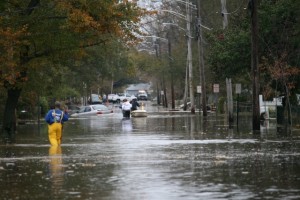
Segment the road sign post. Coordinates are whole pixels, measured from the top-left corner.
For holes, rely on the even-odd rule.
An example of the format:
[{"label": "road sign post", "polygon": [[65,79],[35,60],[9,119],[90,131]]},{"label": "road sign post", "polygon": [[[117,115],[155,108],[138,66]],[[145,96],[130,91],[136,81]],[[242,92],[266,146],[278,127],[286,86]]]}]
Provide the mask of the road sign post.
[{"label": "road sign post", "polygon": [[201,99],[202,87],[201,86],[197,86],[198,101],[199,112],[199,116],[201,112],[200,113],[201,109]]},{"label": "road sign post", "polygon": [[213,84],[213,91],[216,96],[215,108],[216,110],[215,109],[216,115],[217,117],[218,109],[218,100],[219,88],[219,84]]},{"label": "road sign post", "polygon": [[238,130],[239,118],[239,94],[241,94],[241,84],[236,84],[236,88],[237,100],[237,128]]}]

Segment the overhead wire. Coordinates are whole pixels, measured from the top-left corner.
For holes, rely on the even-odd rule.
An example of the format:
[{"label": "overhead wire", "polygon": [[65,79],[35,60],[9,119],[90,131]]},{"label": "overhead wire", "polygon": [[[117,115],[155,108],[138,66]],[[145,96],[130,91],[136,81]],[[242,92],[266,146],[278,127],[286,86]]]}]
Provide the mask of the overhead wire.
[{"label": "overhead wire", "polygon": [[[201,17],[203,21],[203,22],[211,27],[215,27],[216,22],[209,18],[209,16],[213,15],[217,14],[215,15],[220,15],[224,18],[225,16],[223,15],[231,15],[236,13],[243,9],[243,7],[248,0],[243,0],[242,2],[241,0],[240,6],[239,4],[236,10],[235,8],[235,10],[231,12],[226,12],[228,11],[224,12],[222,10],[223,6],[221,5],[222,6],[221,9],[221,13],[220,11],[216,11],[212,13],[207,13],[207,10],[202,8],[201,9],[201,13],[205,14]],[[216,2],[215,0],[214,2]],[[222,4],[222,2],[220,3]],[[216,8],[216,5],[215,6]],[[227,6],[228,8],[228,5]]]},{"label": "overhead wire", "polygon": [[224,12],[226,13],[222,12],[222,14],[226,15],[230,15],[235,13],[239,11],[242,7],[243,6],[245,1],[249,1],[247,0],[243,0],[240,6],[235,10],[231,12]]}]

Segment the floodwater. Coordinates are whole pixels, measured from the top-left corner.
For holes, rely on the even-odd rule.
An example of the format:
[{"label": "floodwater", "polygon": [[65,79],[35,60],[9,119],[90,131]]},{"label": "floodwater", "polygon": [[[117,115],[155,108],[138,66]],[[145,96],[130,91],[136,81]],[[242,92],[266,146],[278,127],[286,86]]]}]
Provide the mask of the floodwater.
[{"label": "floodwater", "polygon": [[225,117],[212,115],[204,120],[198,114],[161,112],[157,113],[151,113],[145,118],[134,118],[123,120],[120,112],[116,111],[113,115],[72,119],[64,125],[63,143],[61,147],[50,147],[47,137],[47,130],[45,124],[38,129],[36,124],[20,125],[15,144],[0,145],[0,199],[6,200],[13,199],[65,199],[146,200],[186,200],[203,199],[207,200],[220,199],[300,199],[300,133],[295,131],[289,136],[276,134],[276,124],[272,121],[264,122],[261,134],[252,134],[251,129],[251,119],[241,117],[239,121],[239,129],[227,129]]}]

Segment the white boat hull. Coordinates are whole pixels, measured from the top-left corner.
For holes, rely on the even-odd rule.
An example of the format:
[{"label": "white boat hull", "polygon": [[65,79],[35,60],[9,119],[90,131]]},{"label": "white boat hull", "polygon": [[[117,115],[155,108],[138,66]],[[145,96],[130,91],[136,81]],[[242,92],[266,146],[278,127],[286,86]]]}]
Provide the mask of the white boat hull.
[{"label": "white boat hull", "polygon": [[147,117],[147,112],[144,110],[134,110],[136,111],[132,111],[131,114],[132,117]]}]

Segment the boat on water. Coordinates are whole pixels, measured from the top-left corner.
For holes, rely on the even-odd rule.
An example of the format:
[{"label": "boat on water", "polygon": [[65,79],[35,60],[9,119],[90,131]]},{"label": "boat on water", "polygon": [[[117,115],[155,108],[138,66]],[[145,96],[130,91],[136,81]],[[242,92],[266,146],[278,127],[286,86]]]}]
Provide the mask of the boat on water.
[{"label": "boat on water", "polygon": [[134,117],[147,117],[147,113],[146,110],[135,110],[131,112],[131,116]]},{"label": "boat on water", "polygon": [[135,110],[131,112],[131,116],[134,117],[147,117],[147,112],[144,108],[144,106],[142,103],[141,109]]}]

